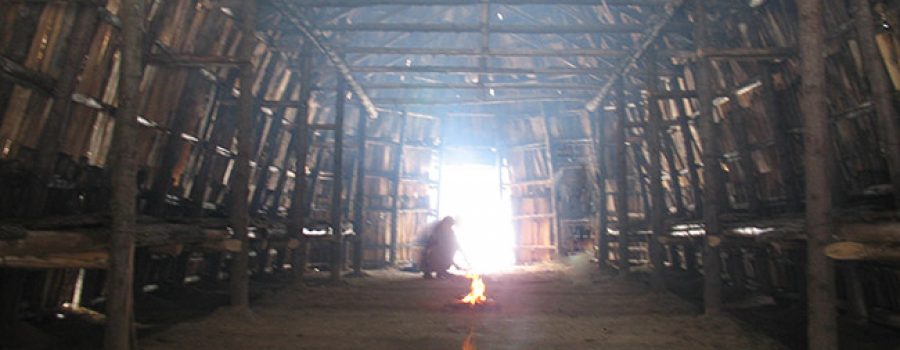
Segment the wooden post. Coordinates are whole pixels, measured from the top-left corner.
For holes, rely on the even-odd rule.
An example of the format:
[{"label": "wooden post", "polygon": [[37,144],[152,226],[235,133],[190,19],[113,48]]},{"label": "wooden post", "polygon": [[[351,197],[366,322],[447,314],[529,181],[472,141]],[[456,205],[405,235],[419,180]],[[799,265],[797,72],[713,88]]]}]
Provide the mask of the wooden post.
[{"label": "wooden post", "polygon": [[872,99],[880,126],[880,134],[882,147],[886,158],[890,174],[890,179],[893,186],[895,209],[900,210],[900,136],[898,136],[898,128],[897,115],[893,99],[893,92],[877,46],[875,29],[876,23],[873,18],[871,6],[868,0],[859,0],[855,2],[856,8],[856,22],[861,56],[872,95]]},{"label": "wooden post", "polygon": [[609,248],[608,227],[607,184],[608,171],[607,167],[606,156],[607,142],[604,131],[607,119],[602,110],[597,110],[597,118],[592,118],[593,123],[592,132],[593,130],[595,160],[597,164],[596,178],[598,189],[598,216],[597,225],[598,233],[597,238],[599,267],[604,268],[608,266]]},{"label": "wooden post", "polygon": [[830,218],[831,210],[831,198],[828,165],[828,155],[830,150],[828,110],[825,98],[825,28],[823,22],[823,0],[818,0],[797,1],[799,17],[798,38],[800,69],[802,80],[800,99],[800,109],[803,115],[804,127],[804,160],[806,191],[807,270],[808,323],[808,349],[825,350],[838,349],[834,266],[832,261],[825,256],[824,248],[830,243],[833,229]]},{"label": "wooden post", "polygon": [[677,163],[675,153],[675,145],[670,130],[663,130],[661,133],[664,143],[662,146],[668,168],[669,176],[671,181],[674,200],[676,208],[676,216],[682,216],[685,212],[684,195],[680,180],[680,173],[677,167]]},{"label": "wooden post", "polygon": [[78,76],[82,69],[84,58],[90,48],[90,44],[98,26],[99,18],[97,4],[84,3],[78,5],[77,17],[68,40],[67,50],[60,75],[55,84],[53,104],[47,119],[42,129],[38,143],[38,157],[36,167],[37,181],[32,181],[36,185],[31,195],[30,215],[36,217],[43,214],[47,193],[47,185],[53,177],[57,158],[71,114],[72,96],[78,82]]},{"label": "wooden post", "polygon": [[367,126],[368,116],[360,110],[357,131],[357,153],[356,194],[354,208],[354,224],[355,238],[354,243],[353,267],[355,275],[362,275],[363,245],[364,239],[363,239],[365,220],[365,199],[366,195],[365,190],[365,179],[366,173],[365,169],[367,130]]},{"label": "wooden post", "polygon": [[794,159],[788,136],[786,131],[789,127],[784,120],[781,114],[775,99],[774,85],[772,79],[772,68],[771,63],[764,62],[760,64],[761,70],[761,88],[764,110],[766,115],[772,122],[772,127],[771,131],[774,139],[778,161],[778,168],[788,204],[788,210],[792,212],[800,211],[801,206],[801,197],[799,181],[795,170]]},{"label": "wooden post", "polygon": [[665,253],[662,246],[657,238],[664,236],[667,232],[665,222],[668,212],[662,180],[662,161],[661,157],[662,149],[661,141],[662,117],[658,100],[652,98],[658,91],[657,65],[655,51],[650,49],[645,63],[648,67],[646,84],[651,97],[648,101],[648,126],[645,130],[645,136],[648,143],[650,192],[652,202],[650,215],[652,236],[649,240],[649,255],[653,268],[651,276],[651,284],[654,290],[661,291],[665,289],[665,281],[663,277]]},{"label": "wooden post", "polygon": [[392,193],[391,228],[389,259],[389,264],[394,265],[397,261],[397,257],[399,222],[399,199],[402,173],[402,169],[404,152],[407,117],[406,110],[401,114],[400,131],[400,137],[395,154],[395,159],[393,160],[394,172],[392,175],[392,179],[394,186]]},{"label": "wooden post", "polygon": [[627,103],[625,99],[624,77],[618,77],[616,84],[616,104],[617,121],[615,129],[614,145],[615,143],[614,162],[616,189],[615,205],[619,231],[618,242],[618,265],[620,273],[625,274],[629,273],[630,268],[629,257],[629,248],[628,183],[627,175],[628,173],[626,135],[626,129],[628,122],[627,109]]},{"label": "wooden post", "polygon": [[560,225],[557,195],[557,182],[553,160],[553,152],[555,147],[555,143],[551,135],[550,122],[550,117],[547,113],[542,103],[541,110],[544,115],[542,119],[545,131],[545,138],[544,140],[546,153],[545,154],[548,167],[550,192],[550,209],[552,213],[550,218],[551,222],[551,237],[554,237],[557,247],[557,254],[561,257],[567,253],[567,248]]},{"label": "wooden post", "polygon": [[685,158],[689,173],[692,194],[694,205],[693,217],[700,217],[703,210],[702,202],[703,204],[702,190],[700,184],[699,166],[697,162],[694,150],[694,138],[691,131],[690,118],[687,114],[684,104],[686,103],[684,99],[680,99],[675,103],[678,110],[679,117],[678,121],[683,141],[683,147],[685,150]]},{"label": "wooden post", "polygon": [[183,96],[179,97],[178,107],[171,117],[170,127],[172,132],[164,136],[166,140],[163,149],[160,162],[154,176],[146,211],[150,215],[163,215],[165,210],[165,199],[172,186],[172,172],[181,157],[184,141],[180,136],[188,126],[188,122],[192,121],[193,117],[190,113],[194,110],[194,106],[197,102],[197,96],[202,86],[205,82],[199,72],[193,71],[188,73],[184,89],[182,89]]},{"label": "wooden post", "polygon": [[339,75],[337,78],[334,137],[334,163],[330,213],[330,219],[333,232],[333,245],[331,273],[331,279],[334,283],[341,280],[344,263],[343,231],[342,226],[343,202],[342,198],[343,188],[343,147],[346,92],[346,81]]},{"label": "wooden post", "polygon": [[287,226],[289,237],[297,237],[300,241],[300,246],[293,251],[292,266],[292,273],[295,278],[302,278],[306,268],[308,241],[303,233],[304,221],[306,214],[305,198],[307,190],[306,183],[306,167],[309,150],[309,137],[308,133],[309,113],[309,101],[311,94],[312,76],[312,59],[309,45],[304,45],[300,65],[301,87],[297,111],[294,121],[294,128],[292,132],[292,138],[295,156],[294,171],[294,187],[291,199],[291,206],[289,210]]},{"label": "wooden post", "polygon": [[854,261],[846,261],[838,265],[843,273],[845,287],[846,289],[846,297],[849,308],[849,316],[853,321],[863,323],[867,321],[869,316],[868,308],[865,298],[865,290],[861,279],[859,275],[859,263]]},{"label": "wooden post", "polygon": [[720,154],[713,107],[713,94],[712,65],[710,59],[702,54],[707,45],[707,15],[705,9],[705,0],[697,0],[695,4],[694,42],[699,53],[695,84],[699,99],[700,113],[699,117],[701,142],[703,147],[704,182],[703,197],[703,219],[706,231],[703,254],[704,286],[704,307],[706,314],[711,315],[719,314],[721,310],[721,261],[718,244],[721,231],[719,219],[719,205],[718,194],[724,191],[721,168],[719,161]]},{"label": "wooden post", "polygon": [[[252,213],[259,213],[267,201],[267,190],[270,177],[270,173],[269,168],[274,164],[280,150],[282,144],[283,136],[282,129],[284,125],[283,120],[287,112],[285,107],[281,107],[273,114],[271,125],[265,140],[261,140],[261,147],[260,156],[264,159],[257,165],[257,176],[255,188],[250,206]],[[280,99],[287,100],[291,98],[295,90],[289,89]],[[297,87],[296,80],[296,76],[292,75],[287,85]],[[280,175],[285,172],[278,173],[280,181]],[[277,201],[273,206],[277,206]]]},{"label": "wooden post", "polygon": [[136,182],[136,163],[134,139],[137,135],[136,119],[139,112],[139,90],[143,71],[142,52],[145,13],[144,0],[123,0],[119,12],[122,18],[122,31],[121,66],[119,86],[117,119],[111,146],[111,196],[112,232],[110,239],[110,266],[107,282],[108,295],[106,305],[107,322],[103,348],[110,350],[136,349],[133,326],[133,303],[134,247],[135,243],[134,230],[136,216],[135,209],[137,189]]},{"label": "wooden post", "polygon": [[[756,166],[752,156],[752,150],[750,146],[748,132],[747,121],[750,112],[742,107],[737,105],[735,113],[732,117],[733,124],[732,131],[735,136],[735,140],[739,155],[739,163],[744,173],[745,190],[749,207],[748,210],[751,214],[758,214],[761,207],[761,202],[759,196],[758,176]],[[737,97],[735,94],[732,101],[737,104]]]},{"label": "wooden post", "polygon": [[238,53],[242,60],[240,67],[240,84],[239,109],[237,125],[237,153],[230,178],[231,192],[230,224],[234,234],[234,238],[241,241],[241,251],[235,254],[231,267],[230,281],[231,305],[237,309],[246,309],[249,304],[249,277],[248,273],[249,253],[248,231],[249,221],[249,210],[248,206],[250,167],[250,158],[253,153],[254,133],[253,119],[255,114],[254,109],[253,87],[256,80],[256,74],[251,60],[256,44],[255,30],[256,26],[256,0],[248,0],[242,2],[241,12],[242,18],[240,25],[242,35]]}]

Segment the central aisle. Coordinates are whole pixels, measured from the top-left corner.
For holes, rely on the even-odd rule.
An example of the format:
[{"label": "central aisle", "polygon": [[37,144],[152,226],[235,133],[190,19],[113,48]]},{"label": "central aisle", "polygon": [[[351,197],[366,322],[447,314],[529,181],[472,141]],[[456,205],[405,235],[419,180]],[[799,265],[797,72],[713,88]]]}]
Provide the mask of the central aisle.
[{"label": "central aisle", "polygon": [[241,316],[223,311],[193,323],[185,323],[141,341],[143,349],[409,349],[414,350],[473,349],[691,349],[780,349],[780,345],[764,336],[745,330],[729,318],[711,318],[698,315],[696,308],[669,294],[654,294],[639,285],[606,277],[590,277],[588,268],[574,269],[554,265],[525,269],[486,278],[488,293],[500,306],[499,310],[487,312],[448,309],[446,305],[467,292],[468,280],[462,278],[451,280],[423,280],[417,275],[393,271],[373,271],[371,278],[349,279],[347,285],[336,287],[305,286],[285,289],[275,295],[266,296],[253,306],[254,314]]}]

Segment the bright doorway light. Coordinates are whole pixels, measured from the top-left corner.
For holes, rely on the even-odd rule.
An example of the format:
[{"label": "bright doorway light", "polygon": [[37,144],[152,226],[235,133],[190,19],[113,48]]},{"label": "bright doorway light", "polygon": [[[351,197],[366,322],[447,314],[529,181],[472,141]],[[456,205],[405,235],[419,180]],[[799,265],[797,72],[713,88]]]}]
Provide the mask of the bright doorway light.
[{"label": "bright doorway light", "polygon": [[455,232],[464,256],[458,253],[455,260],[460,267],[469,268],[479,273],[487,273],[498,272],[514,264],[514,239],[511,218],[511,203],[508,195],[501,192],[500,175],[497,166],[467,164],[463,165],[445,164],[442,169],[442,178],[440,186],[440,217],[451,216],[456,219]]}]

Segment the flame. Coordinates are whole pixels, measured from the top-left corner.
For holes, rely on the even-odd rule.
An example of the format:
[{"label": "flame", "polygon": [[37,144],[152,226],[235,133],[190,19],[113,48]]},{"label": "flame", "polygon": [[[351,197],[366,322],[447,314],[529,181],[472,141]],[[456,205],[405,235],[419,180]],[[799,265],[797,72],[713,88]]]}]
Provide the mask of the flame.
[{"label": "flame", "polygon": [[479,304],[485,303],[487,301],[487,297],[485,295],[486,287],[483,281],[479,275],[470,273],[466,277],[472,280],[470,288],[470,292],[460,300],[464,303],[467,303],[473,306]]}]

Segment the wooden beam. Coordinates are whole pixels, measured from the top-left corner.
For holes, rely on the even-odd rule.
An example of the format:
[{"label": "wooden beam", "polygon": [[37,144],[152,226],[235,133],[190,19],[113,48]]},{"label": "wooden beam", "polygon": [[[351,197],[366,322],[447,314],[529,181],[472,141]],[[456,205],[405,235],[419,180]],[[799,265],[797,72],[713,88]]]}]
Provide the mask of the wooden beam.
[{"label": "wooden beam", "polygon": [[78,75],[82,70],[84,57],[88,52],[91,43],[99,24],[99,17],[96,10],[96,6],[86,5],[80,5],[77,9],[76,17],[72,32],[69,37],[67,45],[68,52],[64,59],[61,72],[53,90],[53,100],[51,109],[41,131],[38,141],[37,159],[35,172],[36,178],[31,182],[35,185],[30,195],[29,213],[34,217],[42,216],[47,196],[47,186],[52,180],[63,137],[70,121],[73,101],[72,96],[78,81]]},{"label": "wooden beam", "polygon": [[479,84],[457,83],[382,83],[364,84],[368,90],[382,90],[413,89],[417,90],[426,89],[447,89],[478,90],[494,89],[501,90],[537,90],[541,89],[552,90],[577,90],[594,91],[599,90],[600,85],[588,84],[546,83],[536,83],[525,82],[521,83],[489,83]]},{"label": "wooden beam", "polygon": [[[423,6],[468,6],[481,4],[483,0],[295,0],[294,2],[303,7],[358,7],[388,5]],[[535,5],[539,4],[548,5],[576,5],[595,6],[598,4],[597,0],[491,0],[491,4],[506,5]],[[667,2],[663,0],[607,0],[602,4],[612,6],[661,6]]]},{"label": "wooden beam", "polygon": [[134,229],[136,217],[135,213],[137,189],[135,185],[137,162],[135,141],[137,134],[136,119],[140,112],[139,107],[140,102],[139,93],[143,70],[143,50],[145,14],[145,7],[142,0],[122,0],[119,12],[123,20],[123,26],[121,34],[121,65],[118,98],[118,116],[111,145],[112,193],[111,199],[112,229],[109,253],[109,262],[110,270],[107,277],[106,326],[104,349],[111,350],[136,349],[136,336],[133,325],[134,248],[135,244]]},{"label": "wooden beam", "polygon": [[399,200],[404,152],[406,133],[407,116],[405,112],[400,117],[399,143],[396,147],[392,164],[393,168],[392,180],[393,184],[392,193],[391,220],[389,263],[393,266],[397,261],[397,253],[399,229]]},{"label": "wooden beam", "polygon": [[189,54],[154,54],[147,57],[147,63],[151,65],[157,65],[173,67],[188,68],[229,67],[238,67],[245,63],[241,58],[228,56],[205,56]]},{"label": "wooden beam", "polygon": [[282,0],[273,0],[272,2],[286,17],[294,26],[310,39],[311,42],[324,54],[340,73],[356,97],[360,99],[360,102],[372,118],[377,118],[378,114],[377,108],[371,100],[367,93],[352,75],[352,71],[347,63],[341,56],[341,55],[330,46],[327,39],[303,13],[305,12],[295,4],[290,1]]},{"label": "wooden beam", "polygon": [[0,78],[22,85],[31,89],[36,90],[48,95],[53,95],[57,83],[55,79],[48,75],[28,68],[0,54]]},{"label": "wooden beam", "polygon": [[[838,343],[835,276],[833,263],[826,255],[826,248],[832,239],[832,223],[830,219],[832,200],[829,165],[830,137],[827,102],[825,98],[826,82],[825,57],[821,54],[826,51],[823,12],[824,5],[822,0],[807,0],[796,2],[799,15],[798,36],[801,88],[799,101],[804,127],[804,157],[803,162],[805,171],[806,197],[807,267],[807,336],[809,349],[824,350],[838,350]],[[869,1],[856,1],[867,5]]]},{"label": "wooden beam", "polygon": [[357,132],[356,169],[356,195],[354,199],[354,247],[353,264],[354,274],[362,276],[363,245],[365,230],[365,209],[366,169],[367,125],[368,117],[360,113],[358,117]]},{"label": "wooden beam", "polygon": [[880,142],[887,162],[891,182],[893,186],[893,193],[895,208],[900,209],[900,137],[898,129],[897,112],[894,105],[892,88],[876,43],[875,25],[881,23],[874,20],[871,7],[869,1],[854,1],[856,12],[856,25],[860,51],[876,112],[878,118]]},{"label": "wooden beam", "polygon": [[[312,58],[307,54],[301,58],[301,87],[299,99],[296,106],[298,110],[295,119],[296,126],[292,131],[293,146],[296,159],[294,163],[294,187],[291,199],[291,206],[288,213],[287,228],[289,237],[297,237],[300,241],[300,248],[293,250],[292,265],[292,273],[295,278],[302,279],[306,269],[308,242],[307,237],[302,234],[306,213],[305,200],[308,190],[306,168],[309,150],[309,131],[308,127],[310,110],[309,103],[311,96],[311,84]],[[306,45],[307,50],[310,45]]]},{"label": "wooden beam", "polygon": [[827,245],[824,249],[824,255],[831,259],[845,261],[869,261],[892,262],[900,261],[900,246],[875,243],[847,242],[839,242]]},{"label": "wooden beam", "polygon": [[[651,211],[651,229],[654,237],[661,237],[667,234],[666,221],[668,212],[662,180],[662,144],[661,139],[663,119],[658,101],[650,100],[648,108],[648,127],[645,132],[649,156],[649,162],[648,175],[650,179]],[[648,251],[653,270],[650,278],[653,289],[659,291],[665,291],[665,281],[663,276],[665,255],[662,245],[654,239],[650,239],[648,246]],[[655,51],[651,48],[646,56],[647,75],[646,80],[647,88],[651,95],[657,94],[659,81],[656,72],[657,60]]]},{"label": "wooden beam", "polygon": [[[703,209],[703,221],[705,225],[706,233],[703,249],[704,301],[704,310],[707,315],[717,315],[721,313],[722,305],[722,299],[721,260],[719,247],[713,244],[721,234],[721,227],[719,219],[719,210],[718,193],[725,190],[719,158],[719,141],[714,118],[713,95],[713,67],[709,58],[701,56],[698,60],[695,78],[695,84],[699,99],[700,121],[700,135],[703,152],[702,156],[704,168]],[[695,19],[694,36],[694,43],[700,52],[708,46],[708,15],[705,7],[707,0],[695,1],[693,15]]]},{"label": "wooden beam", "polygon": [[626,274],[630,272],[629,254],[630,235],[629,231],[628,198],[628,163],[626,143],[626,124],[628,123],[627,104],[625,100],[625,89],[624,78],[619,77],[615,85],[616,95],[616,120],[613,143],[615,148],[613,169],[616,186],[615,202],[617,221],[619,232],[617,240],[618,244],[618,266],[620,273]]},{"label": "wooden beam", "polygon": [[[583,24],[561,25],[502,24],[504,25],[489,25],[489,34],[564,34],[581,33],[604,34],[624,34],[643,33],[647,27],[642,24]],[[432,33],[482,33],[482,26],[478,24],[425,23],[359,23],[357,24],[326,24],[318,25],[317,29],[327,32],[409,32]]]},{"label": "wooden beam", "polygon": [[654,16],[646,23],[653,23],[646,31],[639,44],[627,59],[618,65],[608,77],[603,87],[597,95],[585,104],[585,108],[590,111],[596,110],[604,101],[611,90],[616,79],[627,75],[634,67],[637,61],[642,57],[644,53],[662,33],[662,29],[670,22],[677,9],[683,5],[684,0],[670,0],[665,4],[663,12]]},{"label": "wooden beam", "polygon": [[240,21],[241,39],[237,54],[244,61],[240,66],[240,94],[238,104],[237,131],[236,135],[237,153],[229,180],[231,199],[231,205],[229,209],[231,226],[234,233],[234,238],[242,242],[241,252],[235,254],[231,262],[230,280],[231,307],[244,310],[249,307],[249,277],[248,273],[249,255],[249,240],[248,236],[249,216],[248,199],[249,195],[250,167],[251,156],[254,152],[254,127],[253,118],[255,114],[253,90],[253,86],[256,81],[256,70],[251,61],[257,44],[255,37],[257,6],[256,0],[246,0],[241,2],[242,21]]},{"label": "wooden beam", "polygon": [[343,147],[346,94],[346,82],[342,76],[338,76],[335,103],[335,109],[334,146],[333,157],[334,165],[330,206],[330,224],[333,232],[331,272],[331,278],[332,282],[337,282],[341,280],[345,261],[343,238],[342,216],[343,212]]},{"label": "wooden beam", "polygon": [[359,73],[432,73],[455,74],[486,74],[509,75],[536,75],[540,74],[553,75],[573,75],[596,74],[599,68],[593,67],[538,67],[528,68],[506,67],[486,67],[486,68],[471,66],[354,66],[349,68],[354,72]]}]

